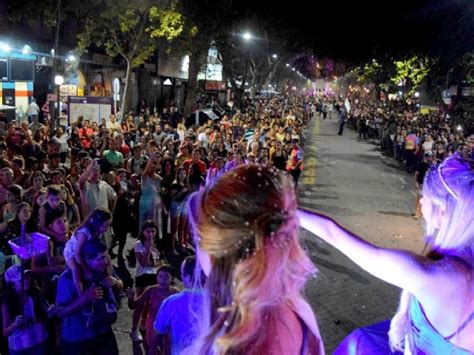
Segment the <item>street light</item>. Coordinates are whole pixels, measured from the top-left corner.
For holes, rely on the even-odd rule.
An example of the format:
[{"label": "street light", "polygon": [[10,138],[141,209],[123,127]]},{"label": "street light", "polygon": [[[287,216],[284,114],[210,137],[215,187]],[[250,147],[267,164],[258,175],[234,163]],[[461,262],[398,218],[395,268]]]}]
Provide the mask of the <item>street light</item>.
[{"label": "street light", "polygon": [[54,79],[55,85],[57,86],[56,97],[57,107],[55,111],[53,116],[54,118],[54,124],[53,122],[51,126],[54,130],[55,126],[56,128],[60,125],[58,123],[60,111],[60,86],[63,85],[64,81],[64,77],[61,75],[56,75]]},{"label": "street light", "polygon": [[29,54],[31,51],[32,50],[30,46],[29,45],[25,45],[22,50],[22,53],[25,55]]},{"label": "street light", "polygon": [[0,42],[0,50],[5,51],[3,52],[8,52],[12,49],[11,48],[8,43],[2,42]]},{"label": "street light", "polygon": [[243,35],[244,40],[249,41],[253,38],[252,34],[248,32],[245,32]]},{"label": "street light", "polygon": [[59,86],[62,85],[63,85],[64,81],[64,77],[60,75],[56,75],[55,78],[55,84]]},{"label": "street light", "polygon": [[[160,83],[160,81],[158,77],[153,77],[152,80],[152,85],[154,86],[153,95],[153,112],[156,113],[157,113],[157,97],[156,99],[158,86]],[[189,56],[188,59],[189,61]]]},{"label": "street light", "polygon": [[286,67],[289,67],[291,65],[288,63],[286,63]]},{"label": "street light", "polygon": [[276,58],[277,60],[278,56],[277,54],[273,54],[272,56],[275,60]]},{"label": "street light", "polygon": [[420,95],[420,93],[419,92],[415,92],[414,95],[417,99]]},{"label": "street light", "polygon": [[70,54],[67,59],[72,62],[76,61],[77,59],[75,55],[71,54]]}]

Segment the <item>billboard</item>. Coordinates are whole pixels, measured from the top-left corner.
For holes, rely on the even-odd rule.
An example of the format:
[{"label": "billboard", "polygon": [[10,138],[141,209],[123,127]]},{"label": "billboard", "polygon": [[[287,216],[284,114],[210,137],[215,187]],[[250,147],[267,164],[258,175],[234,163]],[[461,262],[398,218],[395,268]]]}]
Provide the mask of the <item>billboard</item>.
[{"label": "billboard", "polygon": [[69,108],[68,113],[69,124],[76,123],[79,117],[83,116],[84,120],[90,120],[91,124],[93,122],[101,123],[102,119],[108,120],[110,115],[112,112],[113,98],[109,97],[77,96],[68,96],[68,104]]},{"label": "billboard", "polygon": [[198,80],[215,81],[222,81],[222,73],[223,67],[222,63],[219,58],[219,54],[217,50],[211,47],[208,52],[208,56],[207,63],[206,67],[202,69],[198,75]]}]

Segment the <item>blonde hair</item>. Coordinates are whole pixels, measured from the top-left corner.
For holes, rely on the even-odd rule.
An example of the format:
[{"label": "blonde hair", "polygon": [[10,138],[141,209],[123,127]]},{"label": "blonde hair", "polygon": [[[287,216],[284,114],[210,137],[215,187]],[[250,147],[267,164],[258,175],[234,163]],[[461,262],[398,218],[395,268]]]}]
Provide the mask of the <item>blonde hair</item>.
[{"label": "blonde hair", "polygon": [[[466,251],[472,255],[474,251],[474,219],[472,211],[474,211],[474,173],[467,161],[456,154],[447,159],[438,167],[434,168],[426,175],[423,187],[423,196],[430,201],[432,209],[432,216],[424,216],[425,224],[426,256],[434,260],[439,259],[446,255]],[[389,337],[392,350],[404,351],[405,336],[411,336],[411,331],[409,323],[409,307],[413,296],[408,292],[404,290],[401,295],[399,307],[391,322]],[[434,223],[436,217],[442,210],[444,215],[439,225]]]},{"label": "blonde hair", "polygon": [[202,311],[199,337],[188,352],[196,354],[225,354],[258,352],[260,346],[265,339],[261,332],[272,318],[277,316],[276,311],[279,306],[304,302],[301,291],[308,278],[316,273],[316,269],[300,245],[298,238],[298,220],[295,214],[297,206],[293,183],[287,176],[275,169],[253,164],[237,167],[220,177],[214,185],[192,195],[188,204],[189,214],[195,240],[201,250],[207,253],[211,259],[212,267],[204,288],[204,304]]}]

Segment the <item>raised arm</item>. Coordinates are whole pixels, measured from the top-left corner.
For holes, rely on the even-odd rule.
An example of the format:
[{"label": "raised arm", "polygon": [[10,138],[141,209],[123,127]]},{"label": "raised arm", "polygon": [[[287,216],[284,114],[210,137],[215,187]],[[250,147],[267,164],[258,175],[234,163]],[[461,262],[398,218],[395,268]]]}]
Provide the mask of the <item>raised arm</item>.
[{"label": "raised arm", "polygon": [[138,263],[143,267],[149,266],[150,257],[152,254],[152,247],[151,242],[145,242],[141,244],[142,246],[142,251],[137,251],[137,249],[135,249],[136,257]]},{"label": "raised arm", "polygon": [[155,153],[150,156],[142,174],[142,179],[144,176],[151,177],[152,177],[155,172],[156,174],[156,166],[157,160],[156,153]]},{"label": "raised arm", "polygon": [[94,158],[89,164],[82,174],[80,176],[78,181],[79,187],[81,191],[84,190],[85,186],[85,184],[89,178],[94,168],[95,169],[100,168],[97,162]]},{"label": "raised arm", "polygon": [[427,258],[407,251],[394,249],[386,249],[378,247],[366,241],[340,225],[329,217],[306,210],[299,209],[297,213],[302,227],[321,238],[342,252],[362,268],[376,277],[396,286],[404,289],[416,295],[422,294],[429,289],[435,275],[436,274],[431,272],[430,264],[434,262]]}]

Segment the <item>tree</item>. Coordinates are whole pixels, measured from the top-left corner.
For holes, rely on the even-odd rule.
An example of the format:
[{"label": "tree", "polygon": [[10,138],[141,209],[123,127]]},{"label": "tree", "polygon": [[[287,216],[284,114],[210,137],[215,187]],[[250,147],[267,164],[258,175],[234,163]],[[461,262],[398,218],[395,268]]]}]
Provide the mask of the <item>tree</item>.
[{"label": "tree", "polygon": [[384,71],[384,67],[378,62],[374,59],[367,63],[360,69],[359,74],[357,81],[362,84],[366,84],[373,83],[377,85],[383,83]]},{"label": "tree", "polygon": [[224,19],[227,12],[229,14],[230,0],[222,0],[218,2],[210,0],[182,0],[180,10],[186,19],[183,35],[176,39],[170,46],[170,52],[176,55],[189,55],[189,63],[188,78],[184,108],[185,115],[190,114],[195,107],[200,89],[198,83],[198,74],[205,66],[207,62],[208,51],[216,37],[220,36],[222,31],[225,31]]},{"label": "tree", "polygon": [[430,71],[431,61],[427,56],[422,56],[414,55],[407,59],[398,61],[394,61],[395,69],[395,75],[391,78],[391,82],[399,86],[404,86],[407,96],[412,96],[420,84]]},{"label": "tree", "polygon": [[[10,1],[8,4],[8,8],[9,20],[15,23],[26,23],[35,22],[39,20],[48,27],[52,27],[56,26],[57,20],[56,14],[58,10],[59,0],[24,0],[22,1]],[[78,0],[70,0],[61,4],[62,17],[66,17],[67,14],[71,14],[72,9],[78,6]]]},{"label": "tree", "polygon": [[[299,42],[290,36],[288,31],[276,31],[268,26],[262,29],[263,35],[263,39],[258,51],[252,52],[250,58],[250,66],[251,80],[250,84],[251,94],[255,88],[262,89],[262,87],[268,87],[272,82],[277,70],[281,68],[282,63],[286,63],[294,55],[293,51],[297,46]],[[271,36],[267,35],[271,31]]]},{"label": "tree", "polygon": [[[227,29],[221,31],[215,42],[220,54],[225,78],[231,85],[236,106],[240,107],[246,87],[253,94],[256,88],[260,88],[273,82],[276,73],[283,63],[291,62],[297,48],[301,44],[296,35],[297,31],[289,28],[279,20],[268,16],[263,19],[255,17],[246,21],[238,20],[235,16],[226,20]],[[250,41],[244,41],[241,35],[242,28],[252,29],[253,37]],[[277,58],[273,58],[273,54],[277,54]]]},{"label": "tree", "polygon": [[156,5],[160,2],[149,0],[97,0],[84,3],[82,9],[77,9],[84,17],[84,28],[78,35],[79,42],[78,47],[80,51],[85,51],[92,44],[104,48],[108,55],[112,57],[119,55],[125,60],[127,66],[124,93],[121,101],[121,111],[123,116],[126,112],[129,87],[132,69],[144,63],[156,50],[160,38],[170,41],[179,36],[183,31],[185,20],[183,15],[173,6]]}]

